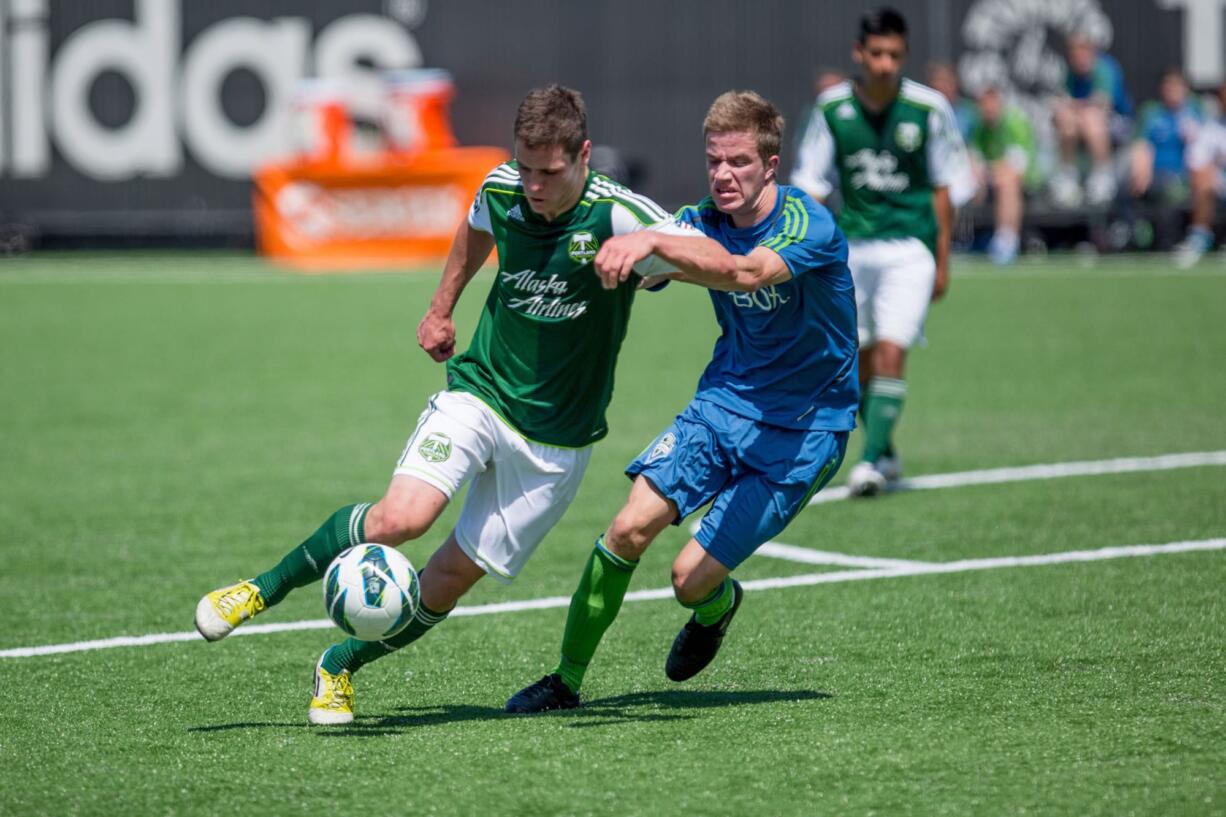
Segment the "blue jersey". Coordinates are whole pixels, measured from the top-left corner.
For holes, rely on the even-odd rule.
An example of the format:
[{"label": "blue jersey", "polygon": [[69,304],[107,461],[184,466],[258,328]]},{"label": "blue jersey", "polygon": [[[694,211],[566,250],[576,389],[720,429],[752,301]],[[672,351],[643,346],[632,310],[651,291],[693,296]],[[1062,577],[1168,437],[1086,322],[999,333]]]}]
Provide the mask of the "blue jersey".
[{"label": "blue jersey", "polygon": [[1142,109],[1137,130],[1138,137],[1149,142],[1154,150],[1154,173],[1173,175],[1186,178],[1185,149],[1202,121],[1201,113],[1194,103],[1188,101],[1180,109],[1173,111],[1158,102],[1150,102]]},{"label": "blue jersey", "polygon": [[736,228],[709,198],[679,211],[678,219],[693,225],[735,254],[746,255],[760,245],[778,253],[793,274],[791,280],[750,292],[709,291],[722,333],[715,344],[713,358],[700,379],[695,400],[707,400],[743,417],[790,429],[841,431],[853,429],[859,400],[857,323],[854,287],[847,263],[847,243],[829,211],[797,187],[779,185],[776,206],[766,218],[749,228]]},{"label": "blue jersey", "polygon": [[1105,96],[1111,103],[1113,111],[1119,115],[1129,117],[1133,114],[1132,100],[1128,95],[1120,65],[1114,58],[1106,54],[1098,54],[1090,74],[1078,75],[1069,70],[1066,76],[1066,90],[1074,100],[1087,100],[1097,93]]}]

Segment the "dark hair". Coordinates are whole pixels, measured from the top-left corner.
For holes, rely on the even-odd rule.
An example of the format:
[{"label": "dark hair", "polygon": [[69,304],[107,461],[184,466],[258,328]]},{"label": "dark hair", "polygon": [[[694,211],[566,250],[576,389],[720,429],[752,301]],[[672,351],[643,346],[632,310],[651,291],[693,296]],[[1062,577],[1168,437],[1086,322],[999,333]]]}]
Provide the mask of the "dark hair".
[{"label": "dark hair", "polygon": [[729,91],[719,96],[712,104],[703,122],[704,136],[714,133],[746,132],[754,135],[758,152],[764,163],[780,153],[784,123],[784,118],[775,106],[753,91]]},{"label": "dark hair", "polygon": [[532,149],[545,148],[559,144],[572,158],[577,156],[588,138],[586,114],[586,108],[581,95],[578,91],[556,84],[530,91],[518,108],[514,126],[514,139]]},{"label": "dark hair", "polygon": [[868,11],[861,17],[859,31],[858,42],[863,45],[868,36],[879,36],[898,35],[906,42],[908,35],[908,29],[906,21],[900,12],[891,7],[883,6]]}]

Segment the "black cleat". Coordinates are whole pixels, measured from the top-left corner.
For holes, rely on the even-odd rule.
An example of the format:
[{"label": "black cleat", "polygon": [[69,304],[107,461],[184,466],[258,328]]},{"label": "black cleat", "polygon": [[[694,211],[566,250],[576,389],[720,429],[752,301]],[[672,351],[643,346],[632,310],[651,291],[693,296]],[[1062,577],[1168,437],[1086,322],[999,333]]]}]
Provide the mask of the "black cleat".
[{"label": "black cleat", "polygon": [[740,584],[733,579],[734,600],[731,607],[714,625],[700,625],[693,615],[677,635],[665,664],[665,671],[668,678],[676,682],[688,680],[703,670],[714,658],[718,652],[727,629],[742,600],[743,592]]},{"label": "black cleat", "polygon": [[546,676],[518,692],[509,699],[505,706],[505,713],[526,714],[563,709],[571,709],[580,706],[579,696],[566,685],[557,673]]}]

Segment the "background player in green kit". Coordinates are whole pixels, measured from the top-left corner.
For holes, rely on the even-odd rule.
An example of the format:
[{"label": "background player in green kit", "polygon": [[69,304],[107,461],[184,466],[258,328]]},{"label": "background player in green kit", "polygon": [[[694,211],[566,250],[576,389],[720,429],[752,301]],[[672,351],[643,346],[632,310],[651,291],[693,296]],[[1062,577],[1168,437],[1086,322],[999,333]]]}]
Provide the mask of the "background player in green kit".
[{"label": "background player in green kit", "polygon": [[895,9],[881,8],[864,14],[852,56],[861,69],[860,79],[835,86],[819,96],[800,147],[792,182],[822,201],[838,186],[843,199],[837,221],[849,240],[849,264],[855,281],[860,341],[861,418],[865,431],[864,452],[848,477],[853,495],[874,495],[900,474],[900,461],[891,439],[905,399],[904,363],[907,350],[920,339],[929,302],[941,298],[948,288],[950,241],[954,207],[968,201],[975,191],[965,147],[948,101],[937,91],[900,76],[907,49],[907,25]]},{"label": "background player in green kit", "polygon": [[[623,285],[606,290],[591,266],[602,241],[647,229],[682,238],[693,258],[724,257],[723,249],[646,199],[589,170],[590,144],[583,101],[577,91],[555,85],[531,92],[519,106],[514,129],[515,160],[490,172],[456,235],[440,283],[417,331],[419,344],[435,361],[447,361],[448,390],[433,395],[398,461],[388,490],[380,502],[342,506],[313,534],[266,573],[205,595],[196,609],[196,627],[206,639],[217,640],[294,589],[318,581],[335,555],[362,541],[397,545],[425,534],[463,484],[472,481],[458,523],[421,571],[421,605],[409,627],[384,642],[367,642],[351,638],[326,650],[317,664],[308,720],[317,724],[341,724],[353,721],[353,671],[410,643],[444,619],[457,602],[484,574],[510,582],[573,499],[595,442],[606,435],[605,411],[612,393],[615,364],[640,276],[685,269],[655,255],[643,259]],[[469,349],[456,357],[452,312],[461,294],[495,246],[500,266]]]}]

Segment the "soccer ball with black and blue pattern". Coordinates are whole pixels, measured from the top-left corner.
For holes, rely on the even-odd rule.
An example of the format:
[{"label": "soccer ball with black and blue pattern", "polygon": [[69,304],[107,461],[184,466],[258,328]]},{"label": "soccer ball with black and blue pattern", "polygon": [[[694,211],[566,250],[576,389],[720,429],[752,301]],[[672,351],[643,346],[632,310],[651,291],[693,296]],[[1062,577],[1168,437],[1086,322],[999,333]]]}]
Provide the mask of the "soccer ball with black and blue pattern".
[{"label": "soccer ball with black and blue pattern", "polygon": [[408,559],[396,549],[376,544],[359,544],[340,553],[325,571],[323,586],[325,607],[331,620],[346,633],[361,640],[378,641],[391,637],[405,628],[411,622],[420,602],[420,588],[418,576]]}]

